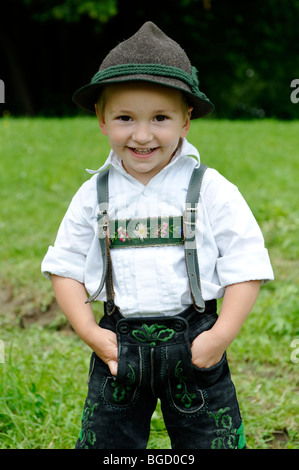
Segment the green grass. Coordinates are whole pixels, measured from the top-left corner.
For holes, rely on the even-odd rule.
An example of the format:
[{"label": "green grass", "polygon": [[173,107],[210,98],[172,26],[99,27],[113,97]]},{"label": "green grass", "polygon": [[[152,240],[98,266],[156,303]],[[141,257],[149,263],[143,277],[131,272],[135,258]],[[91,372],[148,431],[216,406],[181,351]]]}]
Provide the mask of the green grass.
[{"label": "green grass", "polygon": [[[0,119],[0,147],[1,157],[0,190],[1,197],[0,216],[1,243],[0,248],[0,341],[4,342],[5,362],[0,364],[0,448],[72,448],[78,436],[83,404],[87,388],[86,384],[90,351],[75,334],[60,329],[65,323],[62,316],[57,315],[48,322],[44,321],[53,306],[53,295],[50,284],[40,275],[40,263],[49,245],[54,241],[58,226],[75,191],[89,177],[84,168],[98,168],[105,160],[109,149],[107,141],[100,134],[96,120],[91,118],[55,119],[7,119]],[[298,448],[298,378],[299,356],[291,345],[294,338],[299,338],[298,323],[299,274],[298,269],[298,146],[299,122],[256,121],[250,122],[238,122],[204,120],[192,123],[189,140],[197,146],[205,163],[216,168],[238,187],[248,202],[263,231],[274,269],[276,280],[263,288],[252,313],[228,352],[232,374],[239,396],[249,448]],[[159,406],[153,417],[149,448],[170,448]],[[33,311],[39,321],[29,325],[28,319]],[[100,314],[102,306],[97,306],[96,315]]]}]

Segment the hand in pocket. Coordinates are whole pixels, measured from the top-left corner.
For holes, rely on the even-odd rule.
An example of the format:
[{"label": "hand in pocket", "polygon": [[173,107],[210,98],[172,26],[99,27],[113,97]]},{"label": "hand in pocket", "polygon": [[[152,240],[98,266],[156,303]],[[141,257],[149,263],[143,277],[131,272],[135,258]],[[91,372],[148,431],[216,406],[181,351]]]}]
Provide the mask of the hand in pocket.
[{"label": "hand in pocket", "polygon": [[208,368],[218,363],[221,359],[225,350],[214,335],[212,330],[208,330],[203,332],[197,336],[191,344],[192,362],[194,365],[200,368]]},{"label": "hand in pocket", "polygon": [[108,366],[112,375],[115,376],[117,375],[118,361],[118,350],[117,337],[115,333],[107,329],[99,327],[99,331],[98,338],[94,351]]}]

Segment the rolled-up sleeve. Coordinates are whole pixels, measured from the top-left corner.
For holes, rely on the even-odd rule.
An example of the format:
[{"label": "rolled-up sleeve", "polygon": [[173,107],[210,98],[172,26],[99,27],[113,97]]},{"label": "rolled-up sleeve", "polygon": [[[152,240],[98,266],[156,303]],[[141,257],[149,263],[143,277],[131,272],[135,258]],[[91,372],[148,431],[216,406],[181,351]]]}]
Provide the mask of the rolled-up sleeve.
[{"label": "rolled-up sleeve", "polygon": [[41,269],[42,273],[46,278],[50,279],[51,274],[74,279],[84,284],[86,259],[87,255],[95,235],[95,230],[91,210],[88,211],[84,202],[84,187],[81,187],[73,198],[69,207],[60,225],[54,245],[49,247],[47,252],[42,262]]},{"label": "rolled-up sleeve", "polygon": [[215,240],[219,253],[216,263],[216,269],[221,286],[225,287],[228,285],[253,280],[261,280],[263,284],[274,279],[273,272],[267,249],[265,248],[263,236],[259,226],[246,202],[237,187],[218,174],[218,182],[217,189],[214,188],[214,203],[210,215],[210,221]]}]

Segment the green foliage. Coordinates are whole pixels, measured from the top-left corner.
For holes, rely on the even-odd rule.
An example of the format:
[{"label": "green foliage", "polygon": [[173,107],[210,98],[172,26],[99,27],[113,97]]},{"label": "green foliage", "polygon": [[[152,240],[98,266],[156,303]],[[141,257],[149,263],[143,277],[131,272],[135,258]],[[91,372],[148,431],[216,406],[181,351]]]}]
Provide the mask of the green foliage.
[{"label": "green foliage", "polygon": [[290,101],[292,80],[299,79],[298,40],[299,0],[262,0],[239,1],[231,0],[171,0],[146,2],[106,0],[6,0],[0,16],[1,29],[0,42],[2,66],[1,77],[6,86],[6,109],[16,115],[38,115],[50,116],[73,115],[77,110],[70,99],[72,92],[89,81],[108,52],[118,43],[131,36],[145,21],[152,20],[167,34],[182,45],[193,63],[198,69],[202,89],[216,106],[213,116],[217,118],[242,119],[278,118],[283,119],[297,119],[299,105]]},{"label": "green foliage", "polygon": [[40,0],[24,0],[24,2],[33,12],[33,16],[36,20],[41,21],[55,20],[69,22],[79,22],[83,16],[86,16],[101,23],[106,23],[109,19],[117,14],[117,0],[65,0],[62,2],[58,0],[49,0],[46,2],[40,2]]},{"label": "green foliage", "polygon": [[[200,68],[200,78],[209,91],[208,95],[216,105],[217,117],[244,118],[278,117],[284,119],[297,118],[298,110],[290,100],[290,86],[292,79],[299,77],[298,62],[295,58],[297,54],[297,27],[299,16],[299,3],[295,0],[286,0],[283,5],[275,0],[260,1],[256,0],[237,2],[230,0],[212,0],[210,9],[204,13],[199,3],[196,9],[194,0],[184,11],[183,21],[187,25],[190,37],[186,45],[194,61]],[[198,47],[193,49],[191,39]]]},{"label": "green foliage", "polygon": [[[1,370],[0,379],[0,448],[29,449],[62,448],[72,448],[78,436],[85,391],[83,384],[87,381],[88,361],[88,348],[76,337],[64,336],[60,333],[52,332],[37,325],[32,325],[27,331],[16,328],[12,332],[12,325],[6,327],[4,336],[5,346],[5,363],[0,365]],[[74,380],[75,376],[80,380]]]},{"label": "green foliage", "polygon": [[[96,119],[83,118],[65,119],[5,119],[0,120],[0,146],[2,153],[0,180],[0,227],[1,231],[0,260],[1,297],[6,287],[11,287],[11,293],[0,305],[0,337],[5,347],[5,362],[0,364],[0,448],[72,448],[79,435],[82,411],[87,389],[86,384],[90,351],[74,333],[59,331],[63,323],[58,315],[43,327],[40,322],[24,327],[23,314],[34,311],[39,312],[41,320],[46,317],[53,302],[52,286],[40,275],[40,264],[48,246],[54,241],[58,226],[75,191],[89,177],[84,168],[99,168],[107,157],[109,149],[108,143],[100,133]],[[292,358],[294,339],[299,339],[298,322],[299,275],[298,262],[298,204],[296,199],[298,175],[298,140],[299,122],[260,121],[240,122],[202,120],[192,123],[189,140],[197,146],[205,163],[218,169],[224,176],[237,185],[251,207],[261,226],[270,255],[276,277],[275,281],[261,288],[261,293],[252,313],[228,352],[232,374],[238,393],[249,448],[298,448],[298,362]],[[149,448],[170,448],[159,405],[153,415]],[[101,306],[96,307],[96,315],[101,315]]]}]

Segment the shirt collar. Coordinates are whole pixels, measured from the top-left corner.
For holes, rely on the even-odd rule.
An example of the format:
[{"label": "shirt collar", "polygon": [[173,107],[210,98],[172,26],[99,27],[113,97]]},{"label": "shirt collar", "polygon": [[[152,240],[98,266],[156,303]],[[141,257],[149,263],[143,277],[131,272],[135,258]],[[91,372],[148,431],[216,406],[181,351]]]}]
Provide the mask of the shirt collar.
[{"label": "shirt collar", "polygon": [[[197,162],[196,167],[200,166],[200,156],[197,149],[184,138],[180,144],[175,154],[166,168],[174,164],[182,158],[187,156],[194,157]],[[107,159],[103,165],[99,169],[95,170],[87,169],[85,170],[90,174],[95,174],[103,171],[111,165],[126,175],[127,173],[123,167],[122,162],[118,155],[112,150],[111,150]]]}]

